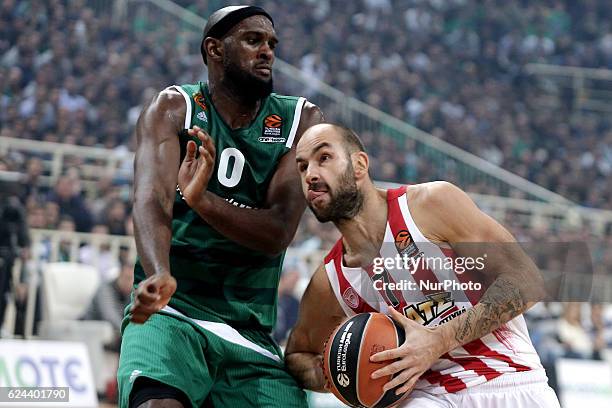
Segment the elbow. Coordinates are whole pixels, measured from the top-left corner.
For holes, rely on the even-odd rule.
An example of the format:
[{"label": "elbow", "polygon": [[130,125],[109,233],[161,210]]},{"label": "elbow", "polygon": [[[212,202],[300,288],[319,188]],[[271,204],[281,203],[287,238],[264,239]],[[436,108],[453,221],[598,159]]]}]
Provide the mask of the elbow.
[{"label": "elbow", "polygon": [[291,243],[294,235],[281,226],[278,228],[270,228],[268,232],[268,237],[267,242],[264,248],[262,248],[262,252],[268,256],[272,258],[276,257],[280,255],[288,248]]}]

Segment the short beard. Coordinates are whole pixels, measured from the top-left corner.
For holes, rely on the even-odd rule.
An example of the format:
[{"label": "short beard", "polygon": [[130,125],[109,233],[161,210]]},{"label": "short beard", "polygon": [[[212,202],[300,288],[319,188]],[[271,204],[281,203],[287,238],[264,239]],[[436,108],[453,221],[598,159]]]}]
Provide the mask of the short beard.
[{"label": "short beard", "polygon": [[267,81],[258,78],[251,74],[240,69],[238,65],[233,63],[225,54],[223,61],[224,75],[221,82],[228,89],[246,103],[254,103],[266,97],[272,93],[273,89],[273,81],[272,77]]},{"label": "short beard", "polygon": [[323,223],[331,221],[335,223],[344,220],[348,220],[353,218],[358,215],[362,208],[364,200],[363,193],[358,190],[354,176],[354,170],[351,162],[349,161],[346,171],[341,176],[337,190],[333,195],[329,192],[331,199],[329,205],[325,208],[318,211],[309,202],[309,206],[319,222]]}]

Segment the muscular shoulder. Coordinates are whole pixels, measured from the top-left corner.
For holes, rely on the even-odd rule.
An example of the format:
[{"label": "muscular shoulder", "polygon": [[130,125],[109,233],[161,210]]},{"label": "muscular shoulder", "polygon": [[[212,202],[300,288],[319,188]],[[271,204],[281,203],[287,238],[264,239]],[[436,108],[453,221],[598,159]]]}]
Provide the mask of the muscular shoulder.
[{"label": "muscular shoulder", "polygon": [[316,124],[324,122],[324,117],[322,112],[320,108],[316,105],[307,100],[306,100],[302,108],[300,124],[305,123],[309,125],[308,127],[312,126]]},{"label": "muscular shoulder", "polygon": [[408,201],[411,203],[411,207],[421,207],[433,210],[444,207],[452,203],[452,200],[468,198],[465,192],[450,182],[444,181],[435,181],[408,186],[407,190]]},{"label": "muscular shoulder", "polygon": [[157,94],[142,111],[138,121],[137,130],[138,137],[153,138],[160,140],[176,137],[176,134],[183,129],[185,121],[186,107],[185,99],[178,91],[172,88],[166,88]]},{"label": "muscular shoulder", "polygon": [[305,131],[312,126],[324,122],[324,117],[322,112],[320,108],[316,105],[307,100],[306,100],[302,108],[300,119],[300,121],[294,142],[294,146],[295,146]]},{"label": "muscular shoulder", "polygon": [[464,218],[477,209],[473,202],[465,192],[451,183],[444,181],[435,181],[409,186],[407,190],[407,200],[410,211],[421,232],[429,239],[435,242],[442,242],[447,241],[451,230],[464,228]]},{"label": "muscular shoulder", "polygon": [[147,120],[153,120],[157,122],[168,122],[172,125],[176,126],[178,130],[182,129],[186,112],[186,105],[184,97],[176,90],[172,88],[166,88],[157,94],[149,104],[144,109],[141,116]]},{"label": "muscular shoulder", "polygon": [[175,89],[171,88],[166,88],[157,94],[157,95],[150,105],[151,109],[159,113],[162,113],[171,116],[177,116],[172,119],[177,121],[177,123],[182,123],[182,120],[186,112],[186,103],[182,94]]}]

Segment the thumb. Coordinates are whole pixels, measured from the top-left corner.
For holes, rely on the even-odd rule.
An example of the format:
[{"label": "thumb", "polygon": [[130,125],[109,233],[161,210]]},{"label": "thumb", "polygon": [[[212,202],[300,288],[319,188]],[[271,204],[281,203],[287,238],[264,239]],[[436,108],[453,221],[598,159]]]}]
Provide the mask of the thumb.
[{"label": "thumb", "polygon": [[416,324],[417,323],[413,321],[397,311],[397,310],[391,307],[389,309],[389,315],[393,320],[406,329],[412,324]]},{"label": "thumb", "polygon": [[186,154],[184,159],[183,162],[187,163],[191,162],[195,159],[197,147],[196,143],[194,141],[190,140],[187,144]]}]

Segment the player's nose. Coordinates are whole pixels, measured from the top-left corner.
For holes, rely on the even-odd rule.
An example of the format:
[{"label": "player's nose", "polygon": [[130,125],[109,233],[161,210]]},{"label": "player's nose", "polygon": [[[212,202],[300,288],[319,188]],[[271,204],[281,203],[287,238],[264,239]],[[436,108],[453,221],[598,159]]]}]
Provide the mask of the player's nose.
[{"label": "player's nose", "polygon": [[267,61],[273,61],[275,57],[274,52],[274,51],[271,47],[268,42],[264,42],[262,46],[259,51],[259,58],[263,59]]},{"label": "player's nose", "polygon": [[305,179],[306,183],[310,186],[310,185],[319,181],[320,177],[318,172],[315,167],[316,166],[308,166],[308,168],[306,171]]}]

